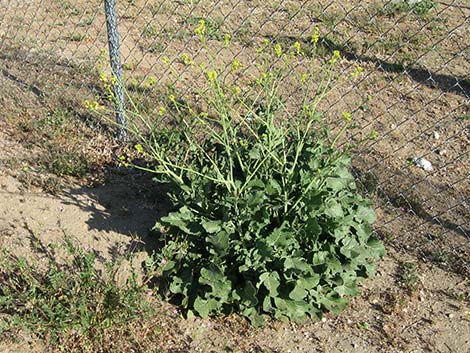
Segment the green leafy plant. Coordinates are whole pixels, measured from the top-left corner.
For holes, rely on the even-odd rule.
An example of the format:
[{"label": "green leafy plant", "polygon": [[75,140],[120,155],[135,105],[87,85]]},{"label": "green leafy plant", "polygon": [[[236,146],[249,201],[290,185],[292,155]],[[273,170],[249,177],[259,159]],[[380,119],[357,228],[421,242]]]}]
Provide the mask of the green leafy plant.
[{"label": "green leafy plant", "polygon": [[[251,88],[244,92],[213,66],[200,65],[209,89],[197,92],[204,102],[196,107],[172,94],[168,97],[169,107],[160,107],[159,114],[163,116],[171,114],[175,119],[175,124],[167,129],[156,128],[145,118],[130,130],[141,140],[135,147],[138,153],[148,161],[148,166],[139,166],[157,175],[157,180],[171,184],[169,194],[176,210],[159,219],[156,225],[164,245],[159,254],[162,278],[167,284],[167,294],[181,306],[203,317],[238,312],[245,316],[255,325],[263,325],[265,314],[281,320],[302,320],[309,316],[319,318],[324,311],[339,312],[346,307],[349,296],[358,294],[357,282],[375,272],[373,262],[385,253],[382,243],[373,236],[371,225],[376,218],[369,201],[358,193],[354,179],[350,172],[350,159],[346,150],[335,147],[351,124],[351,114],[343,112],[342,127],[333,135],[325,124],[323,115],[316,109],[319,103],[329,92],[334,78],[334,67],[341,57],[337,51],[322,64],[323,70],[317,71],[318,63],[314,59],[319,36],[317,30],[312,36],[312,53],[307,55],[298,41],[287,51],[279,44],[272,46],[266,41],[258,51],[263,61],[259,75],[252,80]],[[301,95],[298,107],[290,107],[283,93],[283,86],[289,77],[300,83]],[[294,57],[310,60],[309,74],[303,73],[296,76],[292,63]],[[201,19],[195,31],[205,47],[205,22]],[[147,135],[141,132],[142,123],[147,129]],[[186,65],[195,65],[188,56]],[[231,72],[240,67],[233,62]],[[363,71],[357,67],[353,77]]]}]

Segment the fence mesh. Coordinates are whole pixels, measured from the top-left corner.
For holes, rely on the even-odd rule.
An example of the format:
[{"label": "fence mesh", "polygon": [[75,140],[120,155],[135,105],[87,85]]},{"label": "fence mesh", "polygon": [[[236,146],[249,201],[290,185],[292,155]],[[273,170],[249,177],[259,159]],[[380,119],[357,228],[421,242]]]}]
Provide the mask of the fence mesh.
[{"label": "fence mesh", "polygon": [[[470,273],[469,139],[470,99],[470,8],[465,0],[363,1],[211,0],[126,0],[117,3],[123,69],[127,88],[140,105],[151,113],[162,87],[173,81],[167,60],[180,69],[180,80],[187,88],[198,84],[198,75],[181,61],[186,54],[196,61],[206,60],[193,30],[204,18],[210,48],[216,53],[216,60],[228,69],[235,57],[239,60],[244,70],[250,70],[258,54],[257,49],[266,39],[287,48],[296,41],[306,46],[315,27],[320,29],[320,42],[324,55],[338,49],[344,59],[340,65],[344,71],[358,64],[365,70],[361,76],[340,86],[323,104],[322,110],[332,116],[351,110],[363,131],[377,130],[380,138],[354,154],[354,172],[364,191],[374,199],[379,217],[376,228],[380,236],[397,249],[465,275]],[[19,89],[31,92],[33,98],[45,106],[59,103],[82,117],[87,115],[82,101],[103,94],[97,73],[108,69],[106,25],[103,2],[78,0],[0,1],[0,66],[2,79],[14,82]],[[1,104],[15,104],[14,97],[0,90]],[[424,158],[432,164],[432,170],[426,170],[418,163]],[[15,102],[23,110],[28,110],[28,102]],[[231,39],[230,47],[223,45],[228,33]]]}]

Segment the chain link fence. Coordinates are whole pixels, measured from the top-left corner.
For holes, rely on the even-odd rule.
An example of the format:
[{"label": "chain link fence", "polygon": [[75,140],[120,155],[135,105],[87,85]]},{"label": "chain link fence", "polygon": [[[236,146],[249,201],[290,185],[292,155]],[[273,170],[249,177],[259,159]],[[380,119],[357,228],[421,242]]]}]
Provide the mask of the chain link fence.
[{"label": "chain link fence", "polygon": [[[465,275],[470,274],[470,190],[469,186],[470,62],[470,8],[466,1],[402,0],[382,1],[330,0],[326,1],[250,0],[123,0],[117,2],[122,70],[126,89],[139,106],[151,114],[164,87],[172,83],[171,67],[178,67],[180,81],[187,87],[198,86],[198,76],[183,62],[186,55],[196,62],[206,60],[194,32],[199,20],[205,20],[208,46],[212,49],[219,64],[229,68],[235,57],[245,70],[251,70],[258,54],[257,49],[265,40],[288,47],[297,42],[307,46],[314,28],[319,27],[321,48],[325,56],[338,49],[342,55],[342,71],[358,65],[365,70],[360,77],[341,85],[323,103],[322,110],[333,117],[346,110],[353,113],[362,132],[377,130],[380,138],[353,154],[354,171],[362,188],[375,202],[379,216],[376,228],[381,238],[396,249]],[[98,76],[101,71],[110,71],[104,2],[75,0],[0,1],[0,61],[1,79],[14,82],[18,89],[30,92],[32,99],[46,107],[59,104],[85,119],[89,118],[82,101],[104,95]],[[13,104],[24,112],[34,105],[26,101],[17,102],[0,89],[0,98],[6,112]],[[232,40],[230,46],[223,45],[228,34]]]}]

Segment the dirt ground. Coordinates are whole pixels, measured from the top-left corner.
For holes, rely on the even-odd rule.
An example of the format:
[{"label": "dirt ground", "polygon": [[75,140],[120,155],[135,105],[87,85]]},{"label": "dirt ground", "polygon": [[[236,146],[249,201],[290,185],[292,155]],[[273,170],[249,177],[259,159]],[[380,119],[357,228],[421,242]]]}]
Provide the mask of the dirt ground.
[{"label": "dirt ground", "polygon": [[[263,329],[252,329],[241,319],[233,316],[221,319],[184,319],[178,308],[159,301],[160,349],[167,352],[470,352],[470,190],[469,186],[470,94],[469,10],[465,1],[442,2],[427,16],[385,13],[382,1],[238,1],[175,1],[149,2],[137,1],[120,2],[123,62],[129,91],[150,113],[160,92],[148,79],[155,76],[161,84],[169,80],[167,68],[162,62],[164,55],[172,59],[187,85],[195,84],[194,71],[181,63],[181,53],[187,53],[196,60],[205,58],[191,32],[200,17],[212,21],[210,45],[220,51],[216,59],[224,64],[236,56],[248,70],[256,55],[256,48],[265,38],[288,45],[297,40],[306,45],[313,26],[319,26],[325,51],[338,48],[344,57],[340,65],[345,71],[359,63],[365,74],[351,81],[342,81],[321,107],[333,117],[344,111],[353,111],[360,133],[352,139],[377,129],[379,139],[354,152],[354,170],[363,189],[374,202],[378,216],[375,229],[386,245],[388,254],[378,265],[378,275],[362,283],[360,296],[353,299],[350,307],[339,316],[327,315],[324,321],[299,324],[270,323]],[[155,249],[149,230],[165,209],[165,198],[161,190],[140,173],[115,167],[115,145],[99,133],[79,142],[79,152],[93,156],[106,174],[96,180],[57,177],[42,171],[36,160],[50,148],[28,137],[24,126],[60,108],[89,127],[98,129],[97,118],[88,114],[83,106],[83,100],[103,97],[96,71],[106,70],[101,52],[107,49],[104,16],[96,13],[102,1],[9,1],[0,3],[0,246],[20,255],[31,255],[38,243],[47,246],[68,235],[103,261],[134,250],[142,258]],[[26,335],[18,343],[0,342],[0,352],[43,352],[47,350],[38,340]],[[411,161],[416,157],[424,157],[434,165],[431,173],[419,168]],[[223,48],[223,33],[230,33],[234,41],[229,48]],[[414,280],[404,281],[406,270],[413,272]]]}]

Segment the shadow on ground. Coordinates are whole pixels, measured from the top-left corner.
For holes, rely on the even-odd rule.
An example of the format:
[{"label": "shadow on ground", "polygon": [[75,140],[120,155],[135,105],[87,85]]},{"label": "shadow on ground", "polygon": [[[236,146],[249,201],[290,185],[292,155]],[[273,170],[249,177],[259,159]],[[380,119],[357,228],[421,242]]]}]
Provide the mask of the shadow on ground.
[{"label": "shadow on ground", "polygon": [[[127,250],[145,250],[150,253],[158,249],[157,238],[152,229],[157,219],[170,211],[171,205],[167,197],[165,188],[151,180],[151,175],[127,169],[112,169],[104,183],[93,188],[83,187],[67,190],[62,196],[64,205],[74,205],[89,214],[89,218],[86,222],[90,230],[108,233],[112,232],[128,236],[131,240]],[[115,250],[110,252],[114,254]]]}]

